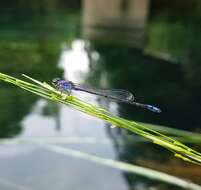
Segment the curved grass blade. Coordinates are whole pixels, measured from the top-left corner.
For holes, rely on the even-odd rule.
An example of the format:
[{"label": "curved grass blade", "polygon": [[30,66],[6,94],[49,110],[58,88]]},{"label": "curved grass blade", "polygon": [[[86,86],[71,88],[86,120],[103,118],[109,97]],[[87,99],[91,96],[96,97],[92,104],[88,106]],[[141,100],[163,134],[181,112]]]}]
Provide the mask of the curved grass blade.
[{"label": "curved grass blade", "polygon": [[46,83],[43,83],[28,76],[24,75],[24,76],[32,81],[36,84],[26,82],[2,73],[0,73],[0,80],[13,84],[28,91],[43,97],[44,98],[70,106],[73,108],[90,115],[101,119],[111,124],[128,130],[149,140],[156,144],[157,144],[173,152],[175,156],[180,158],[186,161],[201,165],[201,153],[198,152],[185,145],[180,142],[161,133],[156,130],[154,130],[141,124],[135,123],[137,122],[127,120],[117,116],[98,106],[92,105],[81,100],[73,96],[69,96],[61,94],[58,90]]}]

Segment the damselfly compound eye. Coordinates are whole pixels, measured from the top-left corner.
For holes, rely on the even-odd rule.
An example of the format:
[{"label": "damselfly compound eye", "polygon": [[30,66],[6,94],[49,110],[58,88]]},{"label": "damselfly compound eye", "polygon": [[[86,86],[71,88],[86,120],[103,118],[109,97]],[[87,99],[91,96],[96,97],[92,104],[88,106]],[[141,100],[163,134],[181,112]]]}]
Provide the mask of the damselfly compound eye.
[{"label": "damselfly compound eye", "polygon": [[52,81],[53,86],[54,85],[57,85],[58,81],[62,80],[59,78],[54,78]]}]

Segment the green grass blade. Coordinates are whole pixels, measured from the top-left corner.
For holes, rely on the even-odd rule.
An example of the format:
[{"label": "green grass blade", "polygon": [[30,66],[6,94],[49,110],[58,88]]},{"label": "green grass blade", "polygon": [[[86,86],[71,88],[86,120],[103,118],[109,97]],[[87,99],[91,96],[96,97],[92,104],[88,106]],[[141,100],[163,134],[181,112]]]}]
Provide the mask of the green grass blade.
[{"label": "green grass blade", "polygon": [[149,140],[156,144],[157,144],[173,152],[175,156],[176,156],[186,161],[201,165],[201,153],[198,152],[185,145],[177,140],[176,140],[165,135],[158,131],[141,124],[131,121],[122,118],[117,116],[98,106],[92,105],[81,100],[73,96],[67,96],[61,93],[56,89],[46,83],[43,83],[37,80],[25,75],[24,76],[36,84],[26,82],[2,73],[0,73],[0,79],[6,82],[11,83],[17,86],[42,97],[48,99],[70,106],[73,108],[90,115],[101,119],[111,124],[128,130]]}]

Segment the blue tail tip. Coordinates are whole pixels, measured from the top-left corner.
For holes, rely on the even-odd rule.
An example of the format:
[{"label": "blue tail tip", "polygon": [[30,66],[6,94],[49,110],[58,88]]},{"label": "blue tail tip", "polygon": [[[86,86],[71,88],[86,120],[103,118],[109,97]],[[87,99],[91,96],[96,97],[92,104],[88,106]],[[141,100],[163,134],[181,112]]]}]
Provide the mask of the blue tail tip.
[{"label": "blue tail tip", "polygon": [[156,113],[161,113],[162,111],[162,110],[152,105],[146,105],[146,108],[150,110],[151,111],[155,112]]}]

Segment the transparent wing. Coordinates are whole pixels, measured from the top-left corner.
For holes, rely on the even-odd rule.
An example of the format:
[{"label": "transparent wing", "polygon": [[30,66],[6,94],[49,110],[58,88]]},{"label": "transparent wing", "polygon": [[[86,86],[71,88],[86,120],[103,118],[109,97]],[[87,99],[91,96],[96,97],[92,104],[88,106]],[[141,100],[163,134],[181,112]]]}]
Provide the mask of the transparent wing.
[{"label": "transparent wing", "polygon": [[86,92],[92,94],[101,96],[112,99],[120,101],[129,102],[127,101],[132,101],[134,100],[134,96],[131,92],[121,89],[96,89],[92,88],[84,87],[78,85],[74,85],[73,90]]}]

